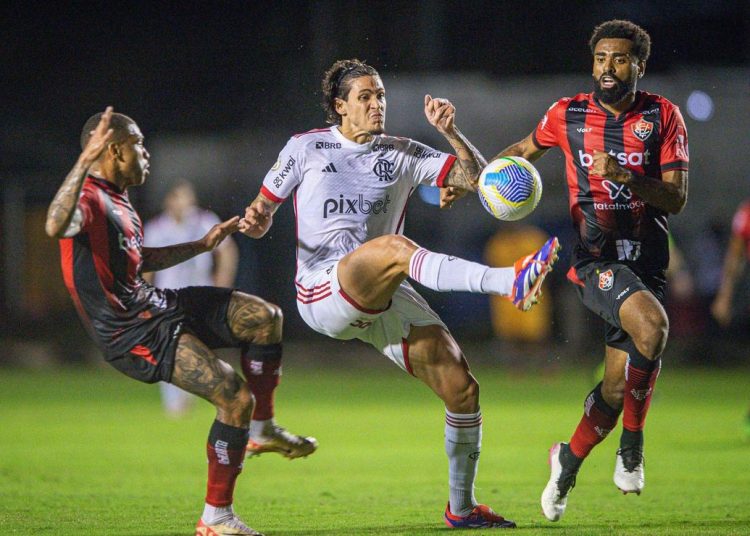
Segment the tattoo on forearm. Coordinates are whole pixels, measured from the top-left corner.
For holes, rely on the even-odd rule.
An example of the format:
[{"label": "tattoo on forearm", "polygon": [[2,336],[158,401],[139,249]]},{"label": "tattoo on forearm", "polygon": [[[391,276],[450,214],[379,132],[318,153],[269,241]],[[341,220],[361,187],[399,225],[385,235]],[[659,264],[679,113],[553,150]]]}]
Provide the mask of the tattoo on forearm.
[{"label": "tattoo on forearm", "polygon": [[176,245],[157,248],[143,248],[142,252],[143,258],[143,267],[142,272],[162,270],[181,263],[199,254],[205,252],[205,248],[198,242],[191,242]]},{"label": "tattoo on forearm", "polygon": [[227,321],[234,336],[240,340],[258,344],[273,344],[281,341],[283,319],[279,309],[259,298],[243,293],[236,292],[232,295],[227,314]]},{"label": "tattoo on forearm", "polygon": [[447,138],[456,153],[458,166],[453,166],[444,184],[447,186],[454,186],[463,189],[475,191],[477,187],[477,183],[478,177],[481,171],[486,164],[484,157],[480,153],[458,129],[455,130],[456,134]]},{"label": "tattoo on forearm", "polygon": [[56,194],[48,209],[46,224],[46,229],[48,234],[54,236],[58,236],[65,232],[71,221],[79,198],[84,179],[89,168],[78,161],[68,174]]}]

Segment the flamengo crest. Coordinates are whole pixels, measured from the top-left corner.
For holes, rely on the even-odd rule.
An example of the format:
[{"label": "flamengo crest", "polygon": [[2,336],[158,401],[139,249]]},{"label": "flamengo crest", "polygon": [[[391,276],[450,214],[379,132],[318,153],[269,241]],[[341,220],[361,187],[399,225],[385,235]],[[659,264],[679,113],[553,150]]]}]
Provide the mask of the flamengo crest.
[{"label": "flamengo crest", "polygon": [[649,137],[653,131],[654,127],[654,123],[641,119],[632,125],[632,131],[641,141],[645,141]]}]

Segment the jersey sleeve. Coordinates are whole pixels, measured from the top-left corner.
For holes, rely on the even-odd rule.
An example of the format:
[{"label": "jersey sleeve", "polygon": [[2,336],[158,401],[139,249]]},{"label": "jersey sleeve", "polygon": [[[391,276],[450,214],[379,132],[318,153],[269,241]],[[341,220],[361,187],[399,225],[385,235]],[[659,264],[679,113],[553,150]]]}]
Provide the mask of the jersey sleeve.
[{"label": "jersey sleeve", "polygon": [[660,159],[661,171],[664,172],[675,170],[688,170],[689,156],[687,132],[683,117],[680,112],[678,107],[668,102],[664,108],[665,114],[663,126]]},{"label": "jersey sleeve", "polygon": [[84,186],[78,201],[77,208],[80,213],[81,218],[80,225],[80,232],[85,232],[92,226],[93,222],[97,219],[97,215],[104,217],[105,215],[102,209],[98,191],[94,188]]},{"label": "jersey sleeve", "polygon": [[559,145],[559,134],[561,127],[560,121],[561,113],[561,109],[564,103],[568,99],[562,99],[552,104],[539,122],[532,135],[534,143],[539,149],[546,149]]},{"label": "jersey sleeve", "polygon": [[301,182],[302,178],[301,168],[301,161],[303,157],[300,145],[300,141],[296,138],[291,138],[279,154],[278,159],[265,176],[261,189],[261,193],[269,199],[275,202],[280,203],[284,201]]},{"label": "jersey sleeve", "polygon": [[415,186],[422,184],[439,187],[443,187],[443,183],[456,159],[455,155],[439,151],[421,143],[410,139],[407,148],[407,157],[410,163],[410,170],[412,174]]}]

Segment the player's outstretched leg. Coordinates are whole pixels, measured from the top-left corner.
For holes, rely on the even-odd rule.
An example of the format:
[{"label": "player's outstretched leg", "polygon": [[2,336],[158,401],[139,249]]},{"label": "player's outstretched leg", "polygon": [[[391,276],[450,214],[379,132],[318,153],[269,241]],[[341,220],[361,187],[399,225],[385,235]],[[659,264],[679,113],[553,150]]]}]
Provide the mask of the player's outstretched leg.
[{"label": "player's outstretched leg", "polygon": [[552,271],[553,266],[557,259],[557,255],[561,247],[557,238],[552,236],[537,252],[519,259],[514,265],[515,275],[512,293],[510,299],[517,308],[523,311],[527,311],[536,303],[541,294],[541,286],[547,274]]}]

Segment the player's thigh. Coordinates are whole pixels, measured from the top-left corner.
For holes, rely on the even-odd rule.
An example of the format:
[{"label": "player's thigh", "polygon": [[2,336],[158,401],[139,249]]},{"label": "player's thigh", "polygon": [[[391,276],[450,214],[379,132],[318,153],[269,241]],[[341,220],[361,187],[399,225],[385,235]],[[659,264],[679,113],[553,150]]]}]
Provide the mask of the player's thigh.
[{"label": "player's thigh", "polygon": [[242,388],[243,383],[240,377],[229,364],[217,358],[211,349],[195,336],[189,333],[183,333],[180,337],[176,350],[171,382],[186,391],[201,397],[218,406],[226,406],[235,402]]},{"label": "player's thigh", "polygon": [[668,318],[665,309],[656,297],[648,290],[641,290],[628,296],[620,308],[620,321],[623,329],[636,339],[640,336],[649,339],[664,337],[668,329]]},{"label": "player's thigh", "polygon": [[400,235],[386,235],[367,242],[342,258],[338,265],[338,275],[339,283],[344,292],[357,302],[360,307],[371,309],[381,309],[387,307],[389,300],[400,284],[408,275],[409,260],[418,247],[414,242]]}]

